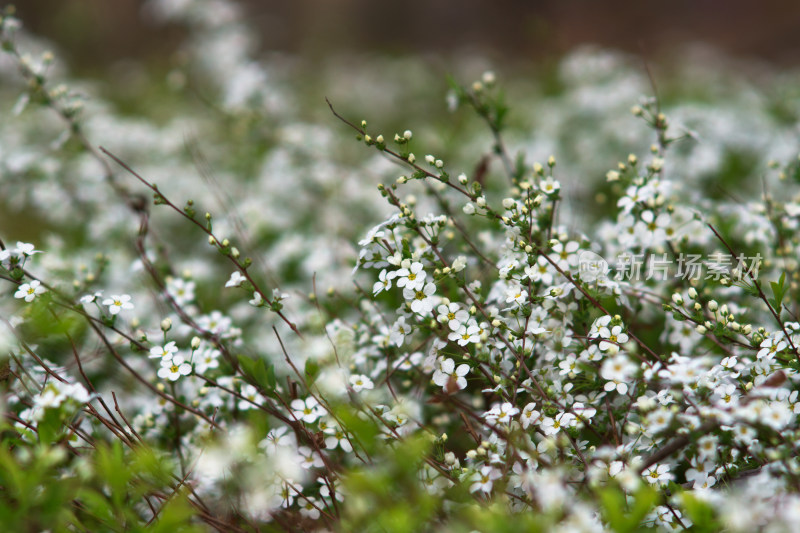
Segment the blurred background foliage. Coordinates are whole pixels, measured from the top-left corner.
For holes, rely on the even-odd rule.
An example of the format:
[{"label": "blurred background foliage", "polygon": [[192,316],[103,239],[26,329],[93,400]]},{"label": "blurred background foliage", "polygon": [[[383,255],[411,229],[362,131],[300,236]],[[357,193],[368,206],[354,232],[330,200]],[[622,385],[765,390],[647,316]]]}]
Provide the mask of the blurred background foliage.
[{"label": "blurred background foliage", "polygon": [[[632,52],[659,53],[690,42],[704,42],[733,55],[745,56],[794,65],[800,60],[800,4],[781,0],[765,0],[756,4],[747,0],[680,0],[669,2],[606,1],[512,0],[485,3],[478,0],[410,0],[400,3],[386,3],[363,0],[307,0],[288,2],[280,0],[241,0],[250,22],[257,27],[265,50],[289,53],[310,62],[323,62],[338,52],[398,55],[489,54],[494,61],[522,65],[556,57],[586,43]],[[142,59],[157,62],[179,42],[181,28],[155,26],[139,15],[143,0],[22,0],[17,7],[31,29],[60,43],[76,67],[92,70],[125,59]]]},{"label": "blurred background foliage", "polygon": [[[559,157],[559,178],[567,183],[567,204],[579,202],[581,215],[599,214],[622,192],[605,183],[602,175],[629,152],[645,150],[646,129],[626,112],[642,96],[657,93],[665,106],[683,106],[677,117],[687,129],[731,132],[724,147],[687,142],[676,145],[673,153],[691,159],[691,180],[700,175],[703,191],[711,198],[731,197],[764,162],[765,147],[748,144],[747,128],[766,128],[765,119],[792,128],[798,117],[797,63],[800,58],[800,3],[770,0],[755,5],[747,0],[654,2],[528,1],[408,1],[395,5],[359,0],[323,1],[239,0],[257,40],[251,58],[265,58],[277,106],[230,114],[215,107],[215,83],[191,74],[191,29],[180,23],[159,21],[145,0],[22,0],[16,7],[28,31],[50,43],[71,78],[86,80],[88,93],[110,104],[115,115],[162,126],[181,116],[206,118],[214,127],[197,132],[184,128],[174,142],[189,164],[188,170],[206,182],[226,181],[226,172],[246,184],[259,180],[262,161],[289,139],[301,148],[290,155],[292,166],[308,164],[310,173],[332,176],[328,163],[361,175],[372,184],[393,173],[389,165],[364,164],[364,155],[357,143],[330,143],[331,135],[347,140],[346,130],[332,117],[324,99],[330,98],[342,114],[355,120],[368,119],[371,126],[385,133],[414,129],[416,149],[460,162],[459,170],[475,172],[485,158],[488,134],[480,119],[469,113],[447,111],[448,76],[463,84],[489,69],[496,71],[510,108],[506,136],[512,153],[525,150],[530,158],[544,160],[552,153]],[[45,216],[38,225],[34,211],[22,212],[0,196],[0,229],[21,239],[37,242],[53,229]],[[353,192],[337,178],[328,183],[321,177],[304,190],[309,206]],[[285,227],[258,228],[253,245],[276,242]],[[486,179],[490,188],[501,165],[494,159]],[[339,235],[348,243],[355,238],[343,227]],[[19,88],[11,88],[6,101],[12,105]],[[292,277],[297,265],[290,264],[281,274]],[[333,227],[328,219],[320,222],[327,232]],[[597,50],[616,50],[607,56]]]}]

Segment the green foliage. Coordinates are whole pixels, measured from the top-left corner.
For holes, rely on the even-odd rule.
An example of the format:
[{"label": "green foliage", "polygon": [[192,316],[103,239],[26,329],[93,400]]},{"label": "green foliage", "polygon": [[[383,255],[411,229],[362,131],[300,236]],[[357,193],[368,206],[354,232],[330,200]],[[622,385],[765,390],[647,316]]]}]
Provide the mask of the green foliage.
[{"label": "green foliage", "polygon": [[778,315],[780,316],[782,308],[782,303],[788,289],[789,288],[785,284],[786,279],[785,272],[782,272],[778,282],[770,282],[770,287],[774,298],[768,299],[769,303]]},{"label": "green foliage", "polygon": [[[430,441],[422,436],[405,440],[392,446],[383,446],[377,455],[375,465],[352,470],[344,479],[344,486],[347,497],[343,511],[343,518],[340,526],[342,531],[352,531],[400,533],[408,533],[430,530],[432,517],[441,504],[441,500],[422,490],[417,477],[419,466],[425,459],[430,449]],[[362,439],[368,435],[361,434]]]},{"label": "green foliage", "polygon": [[268,363],[260,358],[253,358],[240,354],[237,359],[246,377],[250,380],[252,384],[257,386],[264,392],[268,394],[274,393],[276,381],[274,365]]},{"label": "green foliage", "polygon": [[642,486],[628,498],[625,493],[618,488],[612,487],[605,488],[599,491],[599,498],[602,504],[603,516],[612,530],[616,533],[629,533],[641,530],[643,520],[656,504],[660,495],[652,487]]},{"label": "green foliage", "polygon": [[[28,445],[6,437],[0,447],[0,522],[4,531],[42,531],[65,532],[70,531],[169,532],[198,533],[205,530],[198,526],[194,518],[196,514],[187,501],[184,490],[179,489],[168,495],[163,488],[178,485],[169,475],[170,467],[146,447],[126,451],[121,444],[99,445],[91,461],[78,457],[65,445]],[[144,501],[150,501],[152,509],[142,507]],[[159,515],[154,519],[151,514],[154,508]]]}]

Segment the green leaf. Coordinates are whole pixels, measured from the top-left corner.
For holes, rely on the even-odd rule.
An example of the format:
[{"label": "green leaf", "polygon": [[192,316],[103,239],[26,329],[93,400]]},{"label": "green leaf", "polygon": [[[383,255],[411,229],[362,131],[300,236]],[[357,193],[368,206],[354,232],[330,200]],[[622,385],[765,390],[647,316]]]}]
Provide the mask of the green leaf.
[{"label": "green leaf", "polygon": [[771,304],[773,308],[779,316],[780,314],[782,306],[782,301],[785,295],[787,289],[785,285],[785,272],[782,272],[778,282],[770,282],[770,286],[773,294],[773,298],[769,300],[770,306]]},{"label": "green leaf", "polygon": [[705,532],[719,531],[722,528],[715,517],[714,511],[710,504],[696,497],[690,491],[686,491],[681,494],[682,508],[685,513],[692,522],[692,530],[700,533]]},{"label": "green leaf", "polygon": [[650,487],[643,486],[635,494],[632,504],[628,505],[625,495],[620,488],[607,488],[600,492],[603,514],[611,529],[617,533],[626,533],[640,530],[641,522],[656,503],[658,499],[658,493]]},{"label": "green leaf", "polygon": [[276,381],[274,367],[271,363],[269,366],[263,358],[253,358],[239,354],[238,359],[246,378],[253,384],[257,386],[265,392],[269,394],[273,393],[276,385]]},{"label": "green leaf", "polygon": [[318,376],[320,371],[319,364],[313,359],[309,358],[305,364],[305,374],[307,382],[309,386],[315,381]]}]

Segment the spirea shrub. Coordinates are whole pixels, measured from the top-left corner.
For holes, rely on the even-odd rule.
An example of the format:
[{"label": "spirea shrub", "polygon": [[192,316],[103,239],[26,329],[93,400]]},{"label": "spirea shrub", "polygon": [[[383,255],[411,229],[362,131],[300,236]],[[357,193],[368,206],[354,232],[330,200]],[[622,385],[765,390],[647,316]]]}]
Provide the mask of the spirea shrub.
[{"label": "spirea shrub", "polygon": [[[328,105],[317,98],[315,115],[279,63],[253,59],[253,38],[235,5],[216,0],[152,1],[145,7],[153,19],[179,21],[188,29],[180,64],[132,105],[92,83],[73,81],[42,42],[25,33],[10,8],[0,18],[4,119],[0,125],[0,351],[4,414],[0,455],[0,521],[7,531],[675,531],[794,531],[800,515],[800,465],[797,458],[800,369],[797,254],[800,180],[796,126],[800,97],[793,75],[762,72],[763,87],[744,86],[734,69],[694,59],[665,87],[619,55],[586,50],[565,58],[552,80],[510,107],[491,71],[465,86],[453,83],[431,128],[397,112],[397,132],[370,124],[336,106],[346,93],[330,78]],[[375,80],[358,93],[402,101],[402,90],[424,91],[430,74],[384,79],[337,63],[337,80]],[[369,60],[366,69],[391,71]]]}]

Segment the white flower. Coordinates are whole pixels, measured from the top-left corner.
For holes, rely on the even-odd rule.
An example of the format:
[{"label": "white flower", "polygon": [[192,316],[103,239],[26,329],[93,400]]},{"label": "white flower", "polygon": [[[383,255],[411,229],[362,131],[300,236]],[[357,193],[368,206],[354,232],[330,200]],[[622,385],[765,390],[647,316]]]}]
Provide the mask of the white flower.
[{"label": "white flower", "polygon": [[670,216],[664,211],[656,217],[652,211],[647,210],[641,213],[642,221],[637,224],[641,226],[642,233],[647,239],[646,244],[651,245],[663,241],[667,236],[666,230],[670,223]]},{"label": "white flower", "polygon": [[122,295],[113,295],[102,302],[103,305],[108,306],[111,315],[116,315],[123,309],[129,310],[134,308],[134,305],[130,302],[131,296],[124,294]]},{"label": "white flower", "polygon": [[317,520],[320,516],[320,512],[318,508],[318,503],[315,498],[303,496],[303,500],[300,504],[299,510],[300,514],[307,518],[311,520]]},{"label": "white flower", "polygon": [[175,341],[171,341],[163,346],[156,346],[150,349],[150,353],[149,358],[160,358],[169,362],[178,351]]},{"label": "white flower", "polygon": [[319,404],[315,397],[308,397],[306,400],[298,399],[293,400],[290,404],[294,414],[298,419],[308,423],[313,423],[324,414],[324,410]]},{"label": "white flower", "polygon": [[539,185],[540,190],[546,194],[549,195],[556,193],[560,188],[560,183],[556,180],[555,180],[549,175],[545,180],[541,181]]},{"label": "white flower", "polygon": [[548,256],[563,270],[568,270],[578,264],[578,257],[577,252],[580,246],[578,242],[574,241],[570,241],[565,244],[561,242],[555,243],[552,248],[552,253]]},{"label": "white flower", "polygon": [[387,273],[386,269],[383,269],[379,274],[379,280],[373,286],[373,295],[375,296],[381,292],[390,289],[392,285],[391,280],[397,276],[397,272],[391,272]]},{"label": "white flower", "polygon": [[475,473],[472,478],[473,482],[470,486],[470,492],[475,492],[480,490],[486,493],[491,492],[493,485],[493,481],[501,477],[501,472],[496,468],[487,465],[480,468],[480,472]]},{"label": "white flower", "polygon": [[223,337],[230,335],[232,320],[224,315],[219,310],[213,310],[210,314],[201,316],[197,318],[197,322],[201,329],[206,330],[216,335]]},{"label": "white flower", "polygon": [[441,386],[445,392],[453,392],[465,388],[467,384],[466,380],[464,376],[468,374],[470,367],[466,364],[461,364],[456,368],[453,359],[440,357],[437,361],[437,366],[432,378],[435,384]]},{"label": "white flower", "polygon": [[226,282],[225,287],[227,288],[240,286],[243,282],[248,279],[238,271],[234,271],[231,275],[229,280]]},{"label": "white flower", "polygon": [[577,364],[577,358],[575,354],[567,354],[566,358],[562,361],[559,364],[560,371],[559,372],[560,375],[572,375],[580,373],[581,369]]},{"label": "white flower", "polygon": [[521,285],[517,283],[512,283],[508,288],[505,293],[507,303],[514,303],[519,306],[524,305],[527,301],[528,297],[528,293]]},{"label": "white flower", "polygon": [[403,356],[393,362],[393,367],[400,370],[407,371],[419,366],[422,361],[423,355],[421,352],[416,352]]},{"label": "white flower", "polygon": [[643,471],[642,476],[651,484],[658,484],[663,485],[674,478],[672,474],[671,475],[669,465],[662,464],[660,465],[654,464]]},{"label": "white flower", "polygon": [[465,309],[460,309],[460,305],[456,302],[452,302],[446,305],[444,304],[438,306],[437,311],[439,313],[437,320],[442,323],[447,323],[449,328],[453,331],[458,330],[469,318],[469,314]]},{"label": "white flower", "polygon": [[171,359],[161,359],[161,367],[157,372],[158,377],[162,379],[168,379],[171,381],[177,381],[182,376],[190,374],[192,370],[192,365],[185,361],[182,355],[178,354],[172,356]]},{"label": "white flower", "polygon": [[16,247],[14,253],[19,256],[31,256],[37,253],[43,253],[40,251],[35,249],[34,245],[29,243],[24,243],[17,240]]},{"label": "white flower", "polygon": [[628,390],[628,382],[631,376],[635,373],[637,369],[636,365],[631,362],[628,357],[623,354],[620,354],[613,358],[605,360],[601,368],[600,376],[609,381],[604,385],[604,390],[609,391],[615,390],[621,394],[626,394]]},{"label": "white flower", "polygon": [[403,295],[406,300],[411,300],[410,307],[413,312],[423,315],[427,315],[432,311],[434,304],[434,300],[433,296],[436,289],[434,283],[428,283],[422,288],[413,290],[408,288],[404,288]]},{"label": "white flower", "polygon": [[630,212],[636,204],[652,196],[653,192],[652,187],[646,185],[640,188],[634,185],[630,185],[626,191],[626,195],[619,199],[617,203],[618,207],[620,207],[624,213]]},{"label": "white flower", "polygon": [[783,332],[777,332],[762,341],[760,345],[760,349],[757,354],[757,358],[760,359],[767,356],[771,356],[782,351],[788,347],[788,343],[785,339]]},{"label": "white flower", "polygon": [[524,277],[529,279],[534,282],[541,282],[546,285],[551,285],[553,282],[553,278],[552,267],[545,257],[540,255],[535,265],[529,265],[524,268]]},{"label": "white flower", "polygon": [[689,468],[685,473],[686,480],[689,482],[695,482],[696,486],[698,481],[702,484],[705,479],[714,472],[715,468],[714,462],[709,460],[703,460],[699,458],[693,458],[690,462],[693,468]]},{"label": "white flower", "polygon": [[195,352],[194,357],[195,359],[196,357],[195,368],[196,373],[200,374],[204,374],[207,370],[214,369],[219,367],[219,361],[218,359],[221,354],[220,351],[210,346],[201,349]]},{"label": "white flower", "polygon": [[599,344],[599,349],[610,354],[614,354],[619,351],[619,345],[626,343],[629,339],[627,334],[623,333],[621,325],[616,325],[610,329],[605,326],[601,327],[599,331],[599,336],[603,339]]},{"label": "white flower", "polygon": [[533,423],[535,423],[539,420],[541,416],[540,412],[535,409],[536,407],[535,403],[531,402],[526,405],[523,409],[522,413],[520,416],[520,422],[523,428],[526,429]]},{"label": "white flower", "polygon": [[565,413],[560,413],[553,418],[547,417],[544,418],[541,425],[542,429],[546,435],[555,435],[562,429],[570,426],[575,422],[576,418],[574,414],[563,412]]},{"label": "white flower", "polygon": [[493,406],[492,409],[485,413],[484,416],[487,420],[494,421],[504,424],[509,423],[513,417],[520,412],[519,409],[514,406],[509,402],[503,402],[502,404]]},{"label": "white flower", "polygon": [[195,296],[195,287],[196,285],[194,281],[186,281],[180,278],[169,278],[167,281],[166,288],[168,293],[175,301],[180,306],[184,305],[194,300]]},{"label": "white flower", "polygon": [[476,343],[480,342],[480,335],[481,329],[476,323],[472,322],[471,324],[461,325],[457,331],[453,331],[448,336],[448,340],[455,341],[461,346],[465,346],[469,343]]},{"label": "white flower", "polygon": [[374,388],[374,385],[370,378],[364,375],[352,375],[349,379],[350,384],[355,392],[359,392],[362,390],[370,390]]},{"label": "white flower", "polygon": [[39,280],[32,280],[31,282],[20,285],[14,295],[15,298],[19,299],[23,299],[27,302],[31,302],[39,295],[47,291],[41,284]]},{"label": "white flower", "polygon": [[423,268],[422,262],[414,262],[407,268],[402,268],[395,272],[393,277],[397,277],[396,286],[412,290],[422,289],[425,283],[426,274]]},{"label": "white flower", "polygon": [[258,391],[256,387],[250,384],[243,384],[240,392],[243,398],[239,400],[237,405],[240,410],[247,410],[256,408],[256,406],[263,404],[265,400],[263,396]]},{"label": "white flower", "polygon": [[281,448],[288,447],[294,448],[297,444],[296,439],[289,432],[287,426],[280,426],[270,430],[265,438],[258,443],[259,448],[263,449],[269,454],[276,455]]},{"label": "white flower", "polygon": [[663,408],[659,408],[647,415],[646,422],[647,429],[650,434],[654,434],[660,432],[668,426],[672,420],[673,415],[669,409]]},{"label": "white flower", "polygon": [[588,334],[589,338],[595,338],[599,336],[601,329],[608,326],[613,318],[611,315],[604,315],[604,316],[597,318],[593,323]]},{"label": "white flower", "polygon": [[253,298],[247,302],[251,305],[255,307],[259,307],[263,305],[264,301],[262,296],[260,292],[256,291],[253,294]]},{"label": "white flower", "polygon": [[87,294],[80,297],[79,301],[84,304],[86,304],[94,302],[98,300],[102,295],[102,291],[98,291],[93,294]]},{"label": "white flower", "polygon": [[389,334],[389,342],[399,347],[402,345],[406,336],[413,332],[411,325],[407,324],[404,316],[402,316],[393,324]]},{"label": "white flower", "polygon": [[309,469],[315,467],[319,468],[324,466],[324,462],[319,454],[307,446],[300,446],[298,449],[298,457],[300,465],[305,469]]},{"label": "white flower", "polygon": [[775,401],[768,404],[761,417],[760,421],[779,432],[788,426],[794,418],[793,414],[785,402],[779,402]]},{"label": "white flower", "polygon": [[326,448],[331,449],[338,447],[348,453],[352,451],[352,446],[346,434],[337,426],[329,426],[323,431],[327,435],[325,438],[325,442]]},{"label": "white flower", "polygon": [[715,459],[718,451],[718,444],[719,442],[717,437],[713,435],[706,435],[697,440],[697,447],[698,455],[700,460],[711,459]]}]

